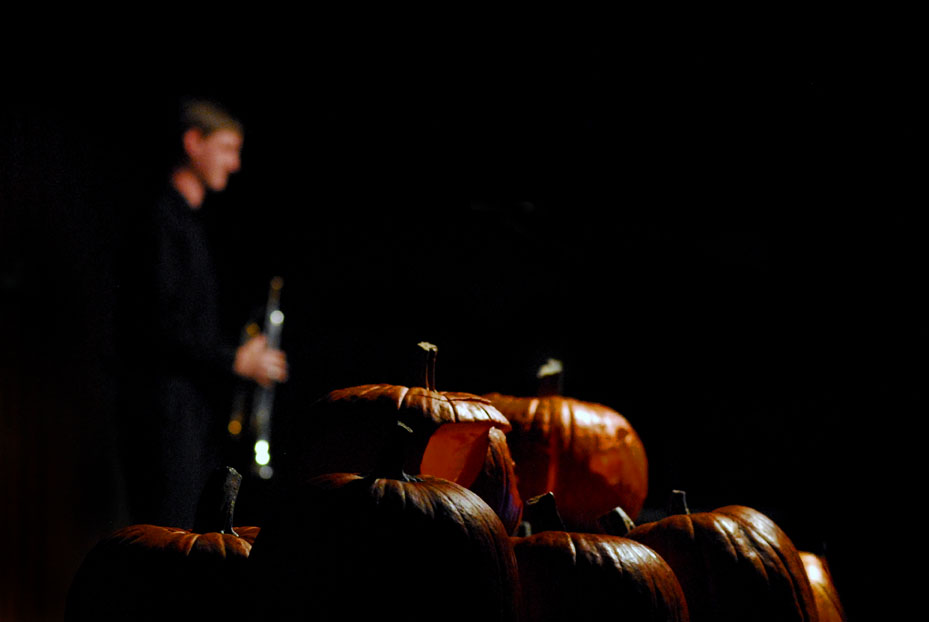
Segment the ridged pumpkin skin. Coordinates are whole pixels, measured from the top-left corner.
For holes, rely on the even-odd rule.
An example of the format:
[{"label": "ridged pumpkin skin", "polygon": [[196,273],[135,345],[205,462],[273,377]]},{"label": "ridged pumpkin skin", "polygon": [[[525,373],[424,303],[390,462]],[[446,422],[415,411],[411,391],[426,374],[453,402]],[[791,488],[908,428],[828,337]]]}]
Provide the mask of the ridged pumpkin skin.
[{"label": "ridged pumpkin skin", "polygon": [[250,526],[236,528],[237,535],[225,533],[196,533],[190,530],[150,525],[131,525],[114,532],[97,543],[85,558],[72,583],[68,596],[65,618],[67,622],[87,621],[209,619],[231,619],[240,605],[225,595],[245,581],[246,563],[259,528]]},{"label": "ridged pumpkin skin", "polygon": [[818,622],[818,616],[810,585],[797,550],[784,532],[764,514],[746,506],[726,506],[710,512],[675,514],[655,522],[642,524],[631,530],[626,536],[653,548],[673,569],[684,591],[692,622]]},{"label": "ridged pumpkin skin", "polygon": [[524,500],[552,491],[558,499],[561,516],[569,530],[595,532],[598,517],[620,505],[630,517],[635,518],[641,510],[648,491],[648,464],[643,443],[625,417],[607,406],[556,395],[541,397],[517,397],[493,393],[485,395],[512,425],[507,440],[515,462],[520,495]]},{"label": "ridged pumpkin skin", "polygon": [[513,537],[523,593],[524,622],[547,622],[611,620],[617,622],[689,622],[687,606],[682,589],[671,569],[659,555],[646,546],[632,540],[610,535],[556,531],[547,531],[523,538]]},{"label": "ridged pumpkin skin", "polygon": [[268,620],[348,620],[381,619],[511,622],[517,620],[519,588],[517,567],[509,537],[495,512],[474,493],[450,481],[426,476],[411,480],[341,473],[324,475],[292,488],[280,500],[256,542],[250,560],[257,592],[253,600],[264,608],[258,613]]},{"label": "ridged pumpkin skin", "polygon": [[334,472],[370,473],[389,443],[381,432],[385,422],[400,421],[413,430],[413,437],[408,443],[404,467],[407,472],[444,478],[470,489],[480,475],[479,492],[502,516],[510,533],[518,524],[520,500],[511,495],[519,490],[511,487],[512,459],[507,448],[498,445],[506,442],[506,437],[495,436],[495,445],[491,446],[490,430],[510,431],[510,424],[489,400],[469,393],[436,391],[426,388],[384,384],[371,384],[335,390],[313,403],[305,414],[297,420],[289,444],[293,447],[286,458],[284,478],[298,480]]},{"label": "ridged pumpkin skin", "polygon": [[800,551],[800,556],[810,582],[819,617],[819,622],[846,622],[847,618],[827,562],[823,557],[807,551]]}]

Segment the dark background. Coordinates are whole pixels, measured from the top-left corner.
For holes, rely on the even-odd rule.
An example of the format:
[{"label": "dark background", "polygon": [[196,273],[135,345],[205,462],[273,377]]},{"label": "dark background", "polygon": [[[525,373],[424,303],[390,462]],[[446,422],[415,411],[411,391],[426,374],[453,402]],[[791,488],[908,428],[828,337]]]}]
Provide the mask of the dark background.
[{"label": "dark background", "polygon": [[56,619],[69,578],[93,541],[125,522],[114,435],[116,248],[136,213],[163,181],[175,98],[192,94],[218,98],[244,119],[247,131],[243,171],[203,209],[218,263],[230,340],[263,302],[271,276],[284,276],[285,342],[292,380],[278,392],[277,415],[283,423],[329,389],[371,382],[416,383],[409,352],[422,339],[439,345],[438,385],[443,390],[524,394],[534,391],[534,370],[550,356],[565,362],[565,394],[609,405],[628,417],[650,452],[650,493],[643,519],[660,515],[671,488],[687,489],[693,510],[739,502],[768,512],[803,549],[827,553],[852,621],[900,602],[906,579],[881,565],[909,552],[913,543],[886,525],[915,509],[915,419],[925,413],[924,202],[917,188],[924,134],[915,42],[903,34],[878,38],[870,30],[839,38],[829,29],[722,37],[635,29],[484,30],[351,32],[326,38],[293,26],[281,35],[215,37],[176,52],[140,53],[118,43],[97,52],[78,45],[46,62],[14,66],[3,106],[0,233],[3,326],[2,391],[3,532],[20,534],[3,553],[3,619]]}]

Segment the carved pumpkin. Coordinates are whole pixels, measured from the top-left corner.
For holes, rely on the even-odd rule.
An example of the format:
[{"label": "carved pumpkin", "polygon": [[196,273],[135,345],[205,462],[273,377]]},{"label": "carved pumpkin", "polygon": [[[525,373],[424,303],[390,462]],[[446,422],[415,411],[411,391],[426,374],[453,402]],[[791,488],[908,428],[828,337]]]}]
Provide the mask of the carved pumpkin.
[{"label": "carved pumpkin", "polygon": [[826,559],[814,553],[805,551],[799,553],[811,585],[819,616],[819,622],[846,622],[847,618]]},{"label": "carved pumpkin", "polygon": [[362,385],[333,391],[311,405],[308,412],[295,423],[286,477],[303,478],[335,472],[368,473],[375,467],[375,460],[386,448],[382,430],[384,422],[400,421],[413,430],[414,436],[408,447],[404,465],[408,473],[431,475],[452,481],[468,488],[475,486],[479,493],[500,514],[509,533],[518,525],[522,503],[515,485],[514,465],[504,436],[490,434],[491,430],[509,431],[510,424],[488,399],[462,392],[440,392],[435,389],[435,364],[437,349],[433,344],[421,343],[426,359],[423,388],[384,384]]},{"label": "carved pumpkin", "polygon": [[684,591],[692,622],[732,622],[750,620],[757,622],[816,622],[818,618],[811,588],[798,552],[789,538],[771,519],[756,510],[743,506],[726,506],[710,512],[689,513],[683,493],[674,491],[671,515],[658,521],[640,525],[631,530],[626,536],[653,548],[673,569]]},{"label": "carved pumpkin", "polygon": [[128,526],[114,532],[97,543],[84,559],[73,580],[68,593],[65,616],[67,622],[89,621],[203,619],[230,619],[242,604],[227,595],[245,580],[247,558],[260,528],[254,526],[232,527],[233,510],[241,476],[232,469],[226,469],[209,483],[202,498],[197,523],[193,530],[141,524]]},{"label": "carved pumpkin", "polygon": [[539,397],[517,397],[493,393],[485,395],[513,426],[507,434],[507,441],[515,463],[520,495],[524,500],[552,491],[558,499],[561,515],[570,529],[595,532],[597,517],[619,505],[632,517],[636,517],[644,504],[648,486],[648,465],[644,446],[635,430],[623,416],[607,406],[557,395],[554,388],[541,390]]},{"label": "carved pumpkin", "polygon": [[271,608],[256,612],[263,620],[352,620],[375,619],[487,621],[516,620],[519,575],[509,538],[498,516],[476,494],[448,480],[427,476],[410,477],[400,468],[404,457],[401,450],[396,457],[383,459],[370,475],[347,473],[326,474],[292,486],[278,498],[277,505],[256,541],[250,560],[257,588],[255,602],[265,603]]},{"label": "carved pumpkin", "polygon": [[[540,519],[536,516],[529,519],[533,535],[512,538],[519,568],[523,599],[523,622],[548,622],[610,620],[633,620],[637,622],[685,622],[689,620],[686,600],[676,577],[666,562],[652,549],[633,540],[613,534],[570,532],[558,529],[536,533],[537,526],[545,523],[555,528],[558,518]],[[538,502],[551,497],[547,495],[541,499],[526,500],[526,513],[530,514],[532,507],[552,505]]]}]

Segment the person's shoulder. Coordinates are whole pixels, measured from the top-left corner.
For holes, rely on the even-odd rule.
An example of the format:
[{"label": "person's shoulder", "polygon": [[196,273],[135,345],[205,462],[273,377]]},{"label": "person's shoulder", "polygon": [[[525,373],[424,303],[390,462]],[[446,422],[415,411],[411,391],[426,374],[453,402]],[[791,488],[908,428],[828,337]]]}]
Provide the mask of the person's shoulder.
[{"label": "person's shoulder", "polygon": [[174,213],[184,213],[189,210],[189,206],[184,198],[178,190],[171,184],[167,182],[160,190],[156,196],[154,202],[155,209],[159,211],[166,211]]},{"label": "person's shoulder", "polygon": [[192,217],[190,206],[181,194],[170,184],[166,185],[157,196],[151,205],[151,215],[157,224],[174,227],[185,227]]}]

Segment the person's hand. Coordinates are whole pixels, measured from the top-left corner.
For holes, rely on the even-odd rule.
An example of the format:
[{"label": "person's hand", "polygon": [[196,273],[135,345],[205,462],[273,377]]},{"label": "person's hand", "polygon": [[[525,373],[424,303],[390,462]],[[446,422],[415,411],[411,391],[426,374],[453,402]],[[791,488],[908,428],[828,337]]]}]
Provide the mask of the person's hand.
[{"label": "person's hand", "polygon": [[268,388],[275,382],[285,382],[288,377],[288,367],[285,353],[277,349],[268,348],[265,335],[258,335],[251,338],[237,349],[235,358],[234,371],[240,376],[251,379],[263,387]]}]

